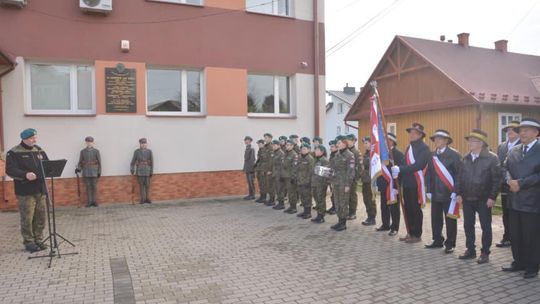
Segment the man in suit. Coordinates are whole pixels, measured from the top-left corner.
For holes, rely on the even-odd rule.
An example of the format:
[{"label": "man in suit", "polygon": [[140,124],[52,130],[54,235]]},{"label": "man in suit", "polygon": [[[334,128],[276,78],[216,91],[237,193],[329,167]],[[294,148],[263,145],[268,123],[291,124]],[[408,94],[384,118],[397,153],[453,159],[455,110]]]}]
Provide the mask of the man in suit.
[{"label": "man in suit", "polygon": [[521,143],[509,152],[505,164],[507,171],[506,179],[509,186],[510,216],[510,233],[513,261],[509,267],[503,267],[503,271],[511,272],[524,270],[524,278],[535,278],[538,274],[540,263],[540,144],[538,138],[540,131],[540,121],[530,118],[524,118],[518,128]]}]

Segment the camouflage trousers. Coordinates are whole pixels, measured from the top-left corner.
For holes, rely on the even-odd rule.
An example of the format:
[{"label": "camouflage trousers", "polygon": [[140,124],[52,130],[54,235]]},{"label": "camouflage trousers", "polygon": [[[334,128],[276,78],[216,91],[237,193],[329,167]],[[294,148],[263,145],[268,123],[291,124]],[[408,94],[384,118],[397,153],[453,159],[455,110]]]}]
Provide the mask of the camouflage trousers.
[{"label": "camouflage trousers", "polygon": [[262,197],[266,197],[266,193],[265,180],[264,175],[262,171],[256,171],[256,176],[259,188],[259,192],[261,196]]},{"label": "camouflage trousers", "polygon": [[358,182],[356,179],[351,183],[350,188],[350,193],[349,197],[348,204],[349,215],[353,215],[356,214],[358,203],[358,195],[356,190],[357,188]]},{"label": "camouflage trousers", "polygon": [[23,239],[23,244],[25,245],[33,243],[40,243],[43,239],[43,231],[45,227],[47,214],[46,207],[46,196],[40,193],[39,194],[29,195],[18,195],[17,197],[19,204],[20,220],[21,232]]},{"label": "camouflage trousers", "polygon": [[137,176],[138,184],[139,182],[140,198],[140,202],[143,203],[149,200],[149,193],[150,181],[150,177],[148,176]]},{"label": "camouflage trousers", "polygon": [[86,188],[87,194],[87,201],[88,203],[92,202],[96,202],[97,184],[97,177],[83,177]]},{"label": "camouflage trousers", "polygon": [[290,208],[295,209],[298,201],[298,197],[296,181],[295,181],[290,178],[284,178],[287,190],[288,198],[288,200]]},{"label": "camouflage trousers", "polygon": [[328,184],[323,184],[325,185],[321,185],[312,187],[312,194],[316,204],[316,210],[318,214],[323,215],[325,214],[326,210],[326,196]]},{"label": "camouflage trousers", "polygon": [[375,201],[373,198],[372,188],[371,187],[371,183],[362,183],[362,191],[363,201],[366,208],[366,211],[369,218],[374,218],[376,217],[377,209]]},{"label": "camouflage trousers", "polygon": [[311,211],[312,203],[312,198],[311,185],[309,184],[305,184],[303,185],[299,185],[298,188],[299,198],[300,196],[301,205],[305,208],[309,208]]},{"label": "camouflage trousers", "polygon": [[273,180],[274,186],[274,190],[276,198],[278,202],[283,203],[285,195],[286,189],[285,179],[284,179],[280,177],[274,177]]},{"label": "camouflage trousers", "polygon": [[345,189],[346,185],[334,184],[332,184],[332,188],[334,189],[334,197],[336,210],[336,214],[339,219],[345,219],[349,214],[350,193],[355,192],[351,189],[349,189],[349,192],[345,192]]},{"label": "camouflage trousers", "polygon": [[270,202],[271,201],[275,201],[275,193],[274,178],[273,176],[266,173],[264,176],[265,181],[266,193],[268,194]]}]

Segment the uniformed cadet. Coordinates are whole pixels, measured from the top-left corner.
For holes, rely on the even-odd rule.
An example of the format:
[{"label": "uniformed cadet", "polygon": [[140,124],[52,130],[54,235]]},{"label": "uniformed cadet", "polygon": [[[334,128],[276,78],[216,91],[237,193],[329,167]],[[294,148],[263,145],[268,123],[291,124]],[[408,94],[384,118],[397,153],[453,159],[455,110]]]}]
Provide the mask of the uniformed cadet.
[{"label": "uniformed cadet", "polygon": [[[330,183],[331,197],[331,207],[325,212],[331,215],[335,214],[336,213],[335,202],[334,192],[333,188]],[[331,140],[329,142],[330,150],[329,161],[330,163],[335,156],[338,151],[335,140]]]},{"label": "uniformed cadet", "polygon": [[313,145],[313,150],[314,150],[319,146],[323,144],[323,139],[321,137],[317,136],[315,137],[314,137],[312,141]]},{"label": "uniformed cadet", "polygon": [[264,133],[264,145],[262,155],[261,153],[262,158],[260,164],[262,168],[264,173],[263,178],[264,178],[265,192],[268,196],[268,200],[267,201],[266,196],[259,202],[268,205],[273,205],[275,201],[274,181],[272,175],[272,144],[273,136],[269,133]]},{"label": "uniformed cadet", "polygon": [[[497,150],[497,154],[501,165],[503,164],[506,159],[507,155],[514,146],[520,144],[520,140],[519,135],[517,132],[517,128],[519,127],[520,121],[510,121],[501,131],[507,135],[507,140],[499,145]],[[504,178],[501,187],[501,192],[500,192],[502,208],[502,215],[504,230],[502,240],[495,246],[501,248],[511,246],[510,230],[509,225],[510,203],[508,200],[509,187]],[[506,172],[503,168],[503,177],[506,176]]]},{"label": "uniformed cadet", "polygon": [[[281,149],[280,142],[277,140],[272,140],[272,147],[273,150],[272,155],[272,169],[271,171],[273,180],[274,192],[277,198],[278,204],[284,205],[284,198],[283,194],[284,182],[282,175],[283,162],[285,154]],[[268,206],[274,206],[274,201],[270,201],[265,204]]]},{"label": "uniformed cadet", "polygon": [[376,224],[376,217],[377,209],[375,201],[373,197],[371,178],[370,171],[370,163],[371,141],[370,137],[368,136],[361,139],[364,146],[365,152],[361,160],[362,161],[362,165],[360,174],[360,178],[362,183],[362,192],[363,200],[366,210],[368,216],[366,220],[362,222],[363,225],[370,226]]},{"label": "uniformed cadet", "polygon": [[[289,207],[283,212],[293,214],[297,212],[297,208],[296,207],[298,199],[297,186],[297,175],[296,169],[298,162],[298,154],[294,150],[294,143],[292,140],[288,140],[286,146],[286,152],[283,164],[283,175],[284,181],[287,187]],[[280,209],[278,204],[274,209]]]},{"label": "uniformed cadet", "polygon": [[244,159],[243,170],[246,176],[246,180],[248,185],[248,195],[243,200],[251,200],[255,199],[254,171],[255,161],[255,151],[251,145],[253,139],[249,136],[245,136],[244,141],[246,148],[244,154]]},{"label": "uniformed cadet", "polygon": [[130,164],[131,170],[131,175],[136,175],[138,180],[140,193],[140,204],[145,204],[143,203],[151,204],[149,197],[150,180],[153,174],[153,155],[151,150],[147,148],[148,143],[146,138],[139,139],[140,148],[135,150]]},{"label": "uniformed cadet", "polygon": [[347,218],[348,220],[352,220],[356,219],[356,214],[358,203],[357,187],[360,176],[361,168],[362,164],[361,159],[361,155],[357,148],[356,148],[355,144],[357,140],[355,134],[348,134],[346,137],[346,143],[348,148],[354,156],[355,164],[356,165],[355,170],[355,176],[350,185],[351,190],[349,196],[349,214]]},{"label": "uniformed cadet", "polygon": [[301,155],[298,159],[297,172],[297,183],[299,196],[303,207],[304,211],[296,216],[306,219],[311,218],[312,196],[311,181],[314,169],[314,159],[311,155],[311,146],[307,142],[303,142],[301,149]]},{"label": "uniformed cadet", "polygon": [[292,141],[294,145],[293,148],[294,150],[297,154],[298,156],[300,153],[300,144],[298,135],[294,134],[293,134],[289,136],[289,140],[293,140]]},{"label": "uniformed cadet", "polygon": [[300,140],[300,146],[301,144],[300,149],[304,143],[305,144],[311,145],[311,140],[307,137],[302,137]]},{"label": "uniformed cadet", "polygon": [[43,231],[46,224],[46,196],[44,192],[43,178],[41,173],[40,160],[48,160],[46,153],[36,144],[37,140],[37,130],[29,128],[20,133],[21,140],[20,144],[8,151],[6,157],[6,171],[7,175],[14,179],[15,192],[19,205],[21,232],[25,249],[31,253],[46,249],[46,245],[42,243],[43,239]]},{"label": "uniformed cadet", "polygon": [[283,136],[283,135],[278,138],[279,140],[280,146],[283,152],[286,152],[286,146],[285,148],[287,140],[288,139],[287,136]]},{"label": "uniformed cadet", "polygon": [[351,186],[355,177],[356,164],[354,155],[347,147],[346,139],[343,135],[336,138],[336,144],[339,151],[330,162],[330,168],[334,170],[334,174],[331,178],[331,182],[334,192],[334,196],[336,208],[336,213],[338,217],[338,223],[330,227],[338,232],[346,229],[347,216],[349,215],[349,197],[351,190],[352,192]]},{"label": "uniformed cadet", "polygon": [[264,172],[262,164],[264,149],[264,140],[260,138],[257,142],[258,148],[257,155],[257,159],[255,165],[254,164],[256,176],[259,187],[259,191],[260,195],[259,198],[254,202],[260,203],[265,201],[266,199],[266,187],[265,183]]},{"label": "uniformed cadet", "polygon": [[[312,193],[316,204],[315,208],[317,212],[317,217],[311,220],[312,222],[317,223],[324,223],[324,218],[326,210],[326,196],[328,185],[328,179],[329,178],[317,175],[313,170],[311,181]],[[324,146],[318,145],[315,149],[315,160],[314,166],[329,167],[329,162],[326,156],[326,150]]]},{"label": "uniformed cadet", "polygon": [[86,148],[80,151],[80,155],[79,160],[75,173],[77,174],[82,172],[82,174],[86,189],[87,193],[87,202],[86,207],[98,206],[96,197],[97,191],[97,180],[101,175],[101,161],[100,154],[99,150],[94,148],[94,138],[90,136],[85,138]]}]

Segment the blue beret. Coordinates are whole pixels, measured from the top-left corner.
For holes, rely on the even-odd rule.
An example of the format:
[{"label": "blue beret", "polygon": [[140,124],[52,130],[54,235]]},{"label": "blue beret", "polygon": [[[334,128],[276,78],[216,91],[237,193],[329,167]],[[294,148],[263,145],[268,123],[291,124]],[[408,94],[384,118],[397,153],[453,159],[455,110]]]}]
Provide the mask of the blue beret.
[{"label": "blue beret", "polygon": [[21,139],[27,139],[33,136],[37,135],[37,131],[35,129],[31,128],[26,128],[28,129],[23,130],[20,134]]}]

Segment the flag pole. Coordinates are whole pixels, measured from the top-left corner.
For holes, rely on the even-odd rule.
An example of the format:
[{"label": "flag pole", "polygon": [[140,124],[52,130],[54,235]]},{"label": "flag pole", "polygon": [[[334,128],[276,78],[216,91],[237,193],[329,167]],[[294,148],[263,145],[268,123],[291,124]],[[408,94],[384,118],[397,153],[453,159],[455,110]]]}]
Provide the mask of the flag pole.
[{"label": "flag pole", "polygon": [[[377,102],[378,111],[380,112],[381,118],[383,125],[383,130],[385,135],[386,145],[388,147],[390,147],[390,141],[387,135],[387,125],[383,110],[381,101],[378,93],[377,86],[377,81],[374,80],[370,82],[374,92]],[[404,204],[402,191],[401,186],[397,178],[394,180],[398,189],[399,195],[398,193],[399,203],[403,212],[403,216],[406,228],[407,234],[410,234],[410,228],[408,219]],[[389,158],[394,166],[394,162],[393,153],[389,150]]]}]

